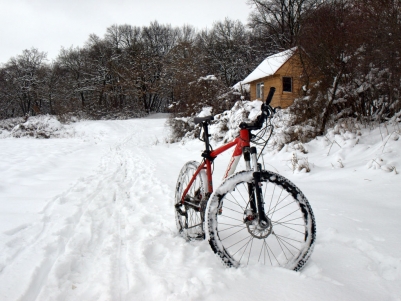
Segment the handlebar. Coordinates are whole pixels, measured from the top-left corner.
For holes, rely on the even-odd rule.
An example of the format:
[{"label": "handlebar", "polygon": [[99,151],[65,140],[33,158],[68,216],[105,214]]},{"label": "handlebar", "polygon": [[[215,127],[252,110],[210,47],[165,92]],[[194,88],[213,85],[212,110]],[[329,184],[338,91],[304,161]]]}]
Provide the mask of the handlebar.
[{"label": "handlebar", "polygon": [[261,107],[262,113],[258,116],[256,120],[250,123],[247,123],[243,122],[238,126],[242,129],[254,130],[258,130],[262,128],[263,126],[264,121],[270,116],[275,113],[275,111],[270,105],[271,102],[276,89],[274,88],[276,87],[271,87],[269,91],[269,93],[266,99],[265,103],[263,103]]},{"label": "handlebar", "polygon": [[[271,87],[270,89],[267,97],[265,103],[263,103],[261,107],[262,113],[257,117],[255,121],[248,123],[243,122],[238,126],[242,129],[254,130],[258,130],[262,128],[264,123],[266,119],[275,113],[275,109],[273,109],[270,105],[271,102],[275,92],[275,87]],[[202,124],[206,127],[214,118],[213,116],[207,116],[205,117],[195,117],[193,121],[194,121],[195,124]]]},{"label": "handlebar", "polygon": [[265,105],[270,105],[271,102],[276,89],[275,87],[271,87],[268,95],[266,99]]}]

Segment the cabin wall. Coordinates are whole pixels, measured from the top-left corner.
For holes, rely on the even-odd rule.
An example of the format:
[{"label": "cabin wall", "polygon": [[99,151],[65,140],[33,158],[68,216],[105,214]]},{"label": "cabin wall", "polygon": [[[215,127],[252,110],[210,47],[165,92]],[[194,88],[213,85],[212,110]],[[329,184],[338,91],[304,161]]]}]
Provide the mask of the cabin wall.
[{"label": "cabin wall", "polygon": [[251,82],[250,85],[250,100],[254,100],[258,99],[256,97],[256,86],[257,82]]},{"label": "cabin wall", "polygon": [[[276,88],[276,92],[273,97],[272,104],[279,103],[280,103],[281,96],[279,92],[277,94],[279,86],[281,86],[280,78],[277,74],[272,76],[266,77],[250,83],[250,88],[251,100],[261,100],[265,101],[271,87],[275,87]],[[264,86],[263,97],[261,98],[257,98],[256,95],[256,90],[257,84],[263,82]],[[282,90],[281,88],[280,91]]]},{"label": "cabin wall", "polygon": [[[301,76],[303,72],[303,69],[299,59],[298,55],[295,55],[289,59],[282,67],[277,70],[276,74],[280,76],[281,81],[280,86],[280,90],[275,92],[280,92],[281,96],[280,103],[281,108],[285,108],[289,106],[293,103],[294,99],[300,96],[302,91],[302,87]],[[292,92],[283,92],[282,77],[292,77]]]},{"label": "cabin wall", "polygon": [[[277,71],[274,75],[259,79],[250,83],[250,90],[251,100],[256,100],[256,84],[263,82],[264,84],[263,99],[259,98],[259,100],[265,100],[271,87],[275,87],[276,89],[271,105],[275,107],[279,106],[283,108],[286,108],[292,104],[295,98],[297,98],[301,93],[302,84],[301,79],[301,75],[303,71],[299,58],[296,54],[284,64]],[[292,77],[292,92],[283,92],[283,77]]]}]

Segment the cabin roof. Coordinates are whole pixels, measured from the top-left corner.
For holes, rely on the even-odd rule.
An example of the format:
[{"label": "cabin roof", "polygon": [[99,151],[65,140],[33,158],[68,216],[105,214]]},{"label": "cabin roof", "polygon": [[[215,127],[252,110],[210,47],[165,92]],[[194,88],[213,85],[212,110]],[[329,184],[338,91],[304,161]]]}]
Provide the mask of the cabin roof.
[{"label": "cabin roof", "polygon": [[265,77],[270,76],[276,73],[278,69],[292,57],[297,48],[298,47],[294,47],[285,51],[272,55],[263,60],[261,64],[242,81],[243,85]]}]

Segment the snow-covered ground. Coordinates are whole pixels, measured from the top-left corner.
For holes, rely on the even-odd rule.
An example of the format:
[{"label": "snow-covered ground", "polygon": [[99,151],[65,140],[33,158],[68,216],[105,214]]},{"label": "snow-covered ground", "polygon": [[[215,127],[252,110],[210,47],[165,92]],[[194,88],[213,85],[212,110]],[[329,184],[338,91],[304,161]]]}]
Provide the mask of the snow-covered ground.
[{"label": "snow-covered ground", "polygon": [[[307,158],[311,173],[294,172],[292,166],[294,149],[285,147],[279,153],[265,155],[267,167],[289,178],[305,193],[313,208],[317,224],[317,241],[312,257],[300,273],[279,268],[250,267],[235,269],[225,268],[214,254],[206,241],[189,243],[177,235],[173,206],[175,182],[182,165],[189,160],[199,159],[202,146],[200,141],[170,144],[164,142],[169,130],[165,127],[166,115],[157,114],[147,118],[122,121],[91,121],[79,122],[68,126],[66,138],[39,139],[29,138],[0,138],[0,300],[255,300],[401,300],[401,174],[401,141],[396,128],[360,129],[361,135],[338,131],[319,138],[306,145],[307,153],[295,152],[297,158]],[[215,177],[220,180],[230,153],[215,162]]]}]

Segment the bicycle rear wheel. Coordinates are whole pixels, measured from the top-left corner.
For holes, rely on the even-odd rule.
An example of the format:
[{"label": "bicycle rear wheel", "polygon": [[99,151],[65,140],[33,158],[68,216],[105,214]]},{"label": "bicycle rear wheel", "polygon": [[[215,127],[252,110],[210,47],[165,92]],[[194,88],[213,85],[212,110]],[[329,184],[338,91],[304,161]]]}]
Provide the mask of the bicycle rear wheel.
[{"label": "bicycle rear wheel", "polygon": [[203,240],[205,236],[204,227],[204,209],[206,205],[202,203],[205,202],[204,197],[207,190],[206,185],[206,174],[204,170],[201,170],[196,177],[185,198],[192,204],[199,207],[198,211],[194,206],[190,206],[186,204],[182,204],[182,196],[191,179],[199,166],[199,163],[195,161],[190,161],[185,164],[181,170],[177,181],[175,195],[175,211],[176,223],[179,233],[187,240]]},{"label": "bicycle rear wheel", "polygon": [[309,203],[301,191],[289,180],[275,173],[268,171],[261,171],[261,189],[263,196],[265,213],[269,222],[269,226],[264,228],[259,226],[257,213],[253,210],[249,200],[250,191],[254,194],[253,171],[242,171],[226,179],[217,189],[210,198],[206,211],[207,216],[206,221],[209,242],[214,252],[220,256],[225,265],[237,267],[256,264],[283,267],[297,271],[302,268],[310,256],[313,249],[316,233],[315,219]]}]

